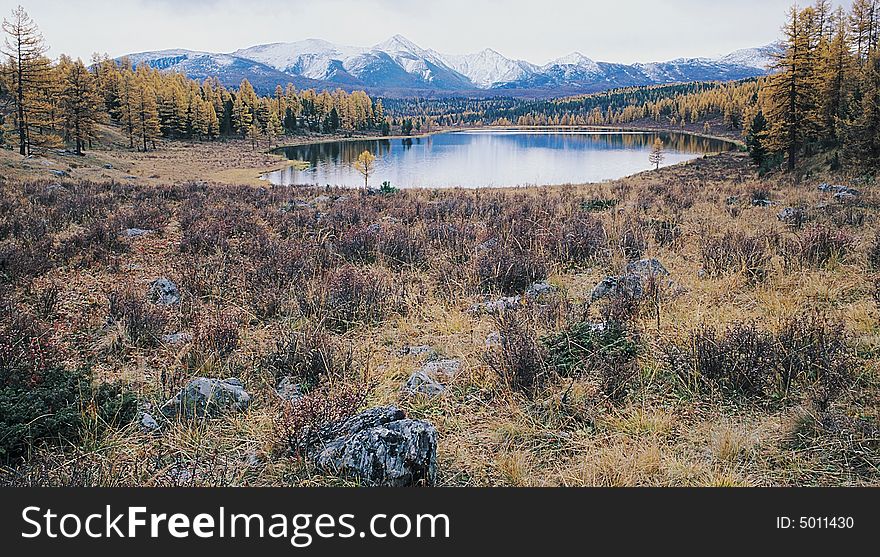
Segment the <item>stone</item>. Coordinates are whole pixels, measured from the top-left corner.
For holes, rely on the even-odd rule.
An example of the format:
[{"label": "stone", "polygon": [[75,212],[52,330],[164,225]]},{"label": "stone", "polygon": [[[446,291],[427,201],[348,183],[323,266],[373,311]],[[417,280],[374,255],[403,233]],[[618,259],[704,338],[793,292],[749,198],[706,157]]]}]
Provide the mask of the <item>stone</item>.
[{"label": "stone", "polygon": [[650,277],[669,276],[670,273],[660,261],[654,258],[649,258],[629,263],[625,269],[625,274],[638,276],[644,278]]},{"label": "stone", "polygon": [[495,347],[500,347],[502,344],[502,337],[500,331],[494,331],[487,336],[485,340],[485,345],[490,348]]},{"label": "stone", "polygon": [[313,199],[311,203],[313,206],[315,205],[328,203],[332,201],[330,197],[325,195],[321,195]]},{"label": "stone", "polygon": [[496,300],[488,301],[476,304],[470,307],[471,313],[486,313],[491,314],[496,313],[500,313],[506,310],[519,308],[524,302],[524,298],[521,296],[513,296],[509,297],[504,297]]},{"label": "stone", "polygon": [[406,382],[403,389],[406,393],[411,395],[418,394],[430,397],[437,396],[443,393],[446,387],[442,384],[434,379],[428,374],[422,370],[418,370],[413,372]]},{"label": "stone", "polygon": [[756,198],[752,200],[752,205],[758,207],[769,207],[775,205],[776,203],[768,199],[762,198]]},{"label": "stone", "polygon": [[61,192],[66,192],[68,191],[66,187],[60,184],[54,183],[52,184],[51,184],[46,187],[46,193]]},{"label": "stone", "polygon": [[421,371],[432,377],[443,377],[450,378],[457,374],[461,370],[462,364],[460,360],[454,359],[442,359],[425,363],[421,369]]},{"label": "stone", "polygon": [[70,176],[68,172],[61,170],[53,170],[55,169],[49,171],[54,175],[58,177],[68,177]]},{"label": "stone", "polygon": [[406,346],[401,349],[399,353],[403,356],[422,357],[429,359],[436,359],[439,355],[433,347],[426,345],[420,345],[418,346]]},{"label": "stone", "polygon": [[162,277],[152,282],[149,289],[149,297],[150,301],[163,305],[174,305],[180,303],[180,292],[176,284],[168,278]]},{"label": "stone", "polygon": [[319,470],[339,476],[352,478],[370,486],[406,487],[422,484],[433,485],[436,479],[437,463],[437,431],[431,423],[420,420],[406,419],[404,412],[397,408],[389,406],[372,408],[352,417],[329,426],[322,433],[320,442],[313,447],[311,457]]},{"label": "stone", "polygon": [[160,429],[160,425],[154,417],[149,413],[145,411],[140,412],[139,426],[142,431],[150,433],[158,431]]},{"label": "stone", "polygon": [[834,194],[833,198],[839,201],[843,201],[850,200],[857,198],[860,194],[855,190],[843,190],[838,192]]},{"label": "stone", "polygon": [[283,377],[276,387],[276,391],[279,397],[291,403],[295,403],[302,399],[304,395],[302,392],[300,384],[295,382],[292,377]]},{"label": "stone", "polygon": [[790,207],[786,207],[777,214],[777,219],[781,222],[794,226],[799,226],[804,223],[807,219],[806,213],[803,209]]},{"label": "stone", "polygon": [[499,241],[495,238],[491,238],[478,245],[476,249],[478,252],[482,252],[489,251],[498,247]]},{"label": "stone", "polygon": [[104,169],[112,169],[114,168],[112,164],[110,163],[105,163],[103,166]]},{"label": "stone", "polygon": [[546,295],[551,294],[557,291],[556,287],[548,283],[544,282],[537,282],[528,288],[526,293],[528,297],[537,298]]},{"label": "stone", "polygon": [[192,335],[188,333],[182,332],[177,332],[175,333],[165,334],[160,337],[160,339],[163,343],[173,345],[178,345],[187,343],[192,340]]},{"label": "stone", "polygon": [[163,405],[160,411],[167,418],[182,418],[186,419],[199,418],[215,418],[225,414],[243,412],[249,408],[251,398],[237,378],[220,379],[195,378]]},{"label": "stone", "polygon": [[124,237],[131,238],[135,238],[145,236],[154,233],[154,231],[149,229],[133,228],[127,228],[122,233]]}]

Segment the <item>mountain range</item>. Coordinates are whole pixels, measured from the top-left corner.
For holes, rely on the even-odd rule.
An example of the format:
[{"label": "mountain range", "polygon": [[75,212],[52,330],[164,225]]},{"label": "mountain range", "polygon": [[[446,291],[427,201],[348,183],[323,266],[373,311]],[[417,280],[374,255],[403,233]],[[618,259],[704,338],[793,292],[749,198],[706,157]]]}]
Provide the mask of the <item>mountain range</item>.
[{"label": "mountain range", "polygon": [[179,71],[194,79],[217,77],[225,86],[235,87],[246,77],[258,91],[269,92],[289,82],[299,87],[363,89],[373,94],[404,97],[489,96],[548,97],[601,91],[619,87],[715,80],[727,81],[765,75],[780,47],[776,44],[740,50],[719,58],[683,58],[665,62],[622,64],[593,61],[577,51],[542,65],[509,58],[489,48],[473,54],[452,55],[421,47],[401,35],[396,35],[372,47],[343,46],[319,39],[308,39],[295,42],[258,45],[228,53],[216,53],[185,50],[168,50],[145,52],[127,55],[134,65],[145,63],[164,71]]}]

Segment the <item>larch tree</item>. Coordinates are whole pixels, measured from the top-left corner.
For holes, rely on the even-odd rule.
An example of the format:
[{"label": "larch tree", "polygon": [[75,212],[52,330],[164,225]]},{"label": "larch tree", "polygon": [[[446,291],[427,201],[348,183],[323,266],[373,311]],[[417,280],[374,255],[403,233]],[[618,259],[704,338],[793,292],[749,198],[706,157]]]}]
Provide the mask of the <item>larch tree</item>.
[{"label": "larch tree", "polygon": [[66,71],[63,80],[61,100],[66,135],[74,144],[76,153],[81,156],[86,143],[90,143],[95,136],[97,126],[102,120],[101,100],[96,85],[94,76],[90,73],[81,60],[76,60]]},{"label": "larch tree", "polygon": [[374,169],[375,157],[371,152],[364,150],[357,158],[354,163],[355,168],[364,178],[364,189],[368,189],[368,181]]},{"label": "larch tree", "polygon": [[43,37],[36,24],[20,5],[12,11],[11,19],[3,19],[2,28],[7,35],[2,51],[9,59],[9,79],[15,105],[15,124],[19,142],[19,153],[24,156],[30,154],[31,142],[30,126],[38,120],[39,116],[41,88],[46,84],[51,63],[43,56],[47,49]]},{"label": "larch tree", "polygon": [[660,137],[656,137],[653,143],[652,150],[649,156],[649,160],[651,164],[655,165],[655,170],[659,168],[660,164],[664,161],[665,157],[664,152],[664,143]]},{"label": "larch tree", "polygon": [[800,153],[815,135],[818,129],[818,97],[817,52],[819,39],[814,9],[810,8],[799,11],[793,7],[789,14],[789,21],[783,29],[785,37],[784,51],[777,60],[775,67],[776,72],[768,83],[769,94],[768,120],[772,123],[769,135],[772,150],[787,153],[787,168],[792,171],[795,167]]}]

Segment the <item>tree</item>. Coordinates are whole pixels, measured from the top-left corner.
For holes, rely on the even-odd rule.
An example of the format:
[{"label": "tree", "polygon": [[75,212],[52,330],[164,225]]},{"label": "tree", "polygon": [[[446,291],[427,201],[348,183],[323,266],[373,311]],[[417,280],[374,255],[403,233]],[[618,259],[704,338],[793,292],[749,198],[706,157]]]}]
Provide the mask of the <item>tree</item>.
[{"label": "tree", "polygon": [[94,77],[86,68],[81,60],[76,60],[65,73],[61,101],[66,134],[69,139],[74,142],[76,154],[82,155],[86,142],[90,142],[95,135],[97,124],[102,120],[101,99],[98,93]]},{"label": "tree", "polygon": [[820,127],[817,92],[819,88],[816,60],[819,36],[813,9],[807,8],[799,12],[793,7],[789,15],[789,21],[783,29],[785,36],[785,51],[778,59],[774,69],[778,72],[772,76],[768,85],[770,96],[767,110],[771,127],[769,136],[772,150],[786,153],[788,170],[794,170],[798,157],[807,144],[815,137]]},{"label": "tree", "polygon": [[767,158],[768,153],[764,144],[767,131],[767,122],[762,111],[759,110],[755,115],[749,127],[746,142],[749,154],[755,164],[762,168]]},{"label": "tree", "polygon": [[246,131],[246,138],[250,140],[252,144],[252,150],[255,150],[258,141],[261,135],[261,131],[259,127],[256,122],[252,122],[248,127]]},{"label": "tree", "polygon": [[368,180],[374,169],[375,156],[369,151],[365,150],[359,155],[354,164],[355,169],[364,177],[364,188],[368,189]]},{"label": "tree", "polygon": [[655,165],[655,169],[659,169],[660,164],[662,163],[665,157],[663,149],[664,149],[664,143],[660,137],[656,137],[653,143],[652,150],[649,156],[649,160],[651,164]]},{"label": "tree", "polygon": [[18,6],[12,13],[11,19],[2,21],[2,29],[8,36],[5,42],[5,48],[1,50],[10,60],[11,87],[14,92],[14,101],[16,109],[16,117],[15,122],[19,139],[19,153],[24,156],[30,154],[31,141],[30,126],[35,119],[38,108],[37,97],[40,87],[45,83],[50,68],[49,61],[43,56],[47,49],[43,37],[34,21],[30,18],[22,7]]}]

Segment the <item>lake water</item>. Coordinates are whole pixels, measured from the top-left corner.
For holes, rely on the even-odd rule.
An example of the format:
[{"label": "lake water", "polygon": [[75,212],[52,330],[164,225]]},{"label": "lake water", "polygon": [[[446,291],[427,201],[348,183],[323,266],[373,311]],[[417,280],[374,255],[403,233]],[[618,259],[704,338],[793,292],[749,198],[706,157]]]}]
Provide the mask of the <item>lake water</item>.
[{"label": "lake water", "polygon": [[664,141],[665,166],[736,148],[732,143],[679,133],[619,132],[584,130],[481,130],[443,133],[425,137],[345,141],[296,146],[278,149],[289,159],[306,163],[267,174],[264,178],[277,185],[335,185],[362,188],[364,181],[353,165],[359,154],[368,149],[376,156],[375,168],[369,180],[370,187],[377,187],[387,180],[394,187],[491,187],[590,183],[623,177],[654,168],[648,160],[655,138],[659,136]]}]

